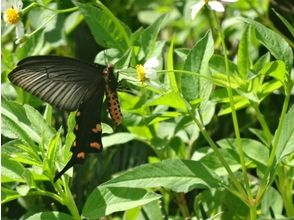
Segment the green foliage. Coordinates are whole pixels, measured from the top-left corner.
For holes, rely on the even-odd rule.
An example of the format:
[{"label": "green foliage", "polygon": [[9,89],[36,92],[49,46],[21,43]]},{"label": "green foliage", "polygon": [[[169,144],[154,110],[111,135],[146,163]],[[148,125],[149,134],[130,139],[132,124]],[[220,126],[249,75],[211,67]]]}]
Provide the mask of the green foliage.
[{"label": "green foliage", "polygon": [[[24,1],[21,18],[25,28],[25,37],[16,43],[13,28],[3,25],[2,42],[2,84],[1,125],[2,131],[1,176],[2,219],[96,219],[100,218],[119,219],[273,219],[294,218],[293,198],[294,172],[294,121],[293,88],[293,21],[276,9],[273,16],[285,26],[281,27],[270,20],[267,14],[270,7],[266,2],[250,1],[239,1],[233,4],[227,4],[222,18],[208,7],[204,7],[192,21],[190,7],[198,1],[124,1],[124,5],[113,1],[73,1]],[[37,98],[14,86],[8,80],[7,75],[23,57],[43,54],[52,54],[77,57],[86,61],[102,64],[114,63],[120,81],[125,88],[118,93],[124,119],[121,126],[114,127],[104,108],[102,113],[104,150],[100,155],[89,157],[84,165],[69,170],[58,182],[53,182],[54,175],[61,170],[71,157],[70,149],[74,139],[75,113],[60,112]],[[145,75],[143,80],[137,78],[135,66],[139,64],[143,66]],[[147,68],[149,58],[157,58],[157,65]],[[240,14],[241,19],[236,19],[236,13]],[[15,206],[23,208],[15,211]],[[151,70],[157,73],[148,75]]]}]

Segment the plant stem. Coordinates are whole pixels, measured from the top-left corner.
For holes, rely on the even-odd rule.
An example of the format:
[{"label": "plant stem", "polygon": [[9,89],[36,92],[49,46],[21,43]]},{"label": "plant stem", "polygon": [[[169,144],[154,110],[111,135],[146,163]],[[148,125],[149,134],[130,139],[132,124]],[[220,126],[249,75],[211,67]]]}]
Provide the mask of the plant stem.
[{"label": "plant stem", "polygon": [[268,185],[272,183],[274,175],[272,175],[270,176],[272,169],[274,168],[273,165],[275,161],[276,155],[276,153],[282,130],[282,126],[284,122],[287,110],[289,105],[290,99],[290,93],[288,92],[286,92],[286,96],[284,101],[282,110],[279,122],[278,127],[274,136],[273,141],[272,148],[267,165],[267,170],[266,170],[263,178],[260,184],[260,186],[258,190],[256,198],[256,202],[259,203]]},{"label": "plant stem", "polygon": [[[207,132],[205,128],[198,120],[191,111],[190,107],[187,103],[187,110],[190,115],[194,121],[197,125],[201,133],[210,146],[214,151],[214,152],[224,167],[228,173],[230,178],[237,189],[239,193],[239,194],[235,192],[233,193],[243,200],[247,205],[246,194],[243,188],[225,160],[221,154],[218,148]],[[228,188],[230,191],[234,191],[232,189]]]},{"label": "plant stem", "polygon": [[188,209],[185,197],[185,194],[183,193],[177,193],[176,196],[178,203],[179,207],[184,218],[185,219],[190,218],[190,214]]},{"label": "plant stem", "polygon": [[245,188],[248,196],[249,202],[249,203],[253,202],[253,198],[249,183],[249,181],[247,175],[247,171],[245,162],[245,158],[242,145],[237,116],[235,107],[233,94],[231,86],[231,82],[229,70],[229,65],[226,47],[224,39],[224,35],[221,28],[220,24],[215,13],[213,11],[214,18],[216,22],[218,31],[221,40],[221,44],[223,49],[223,53],[225,62],[225,68],[229,86],[227,87],[226,87],[230,102],[230,104],[232,111],[232,117],[234,129],[236,137],[237,147],[240,159],[240,160],[242,171],[243,180],[245,184]]},{"label": "plant stem", "polygon": [[258,107],[257,103],[256,103],[252,101],[250,101],[251,105],[255,110],[257,118],[263,130],[266,137],[266,139],[269,146],[272,140],[272,135],[267,124],[263,115],[260,111],[259,107]]},{"label": "plant stem", "polygon": [[69,188],[68,184],[65,184],[64,186],[65,194],[66,198],[65,196],[65,204],[69,210],[75,220],[81,220],[81,218],[77,207],[74,200],[71,192]]}]

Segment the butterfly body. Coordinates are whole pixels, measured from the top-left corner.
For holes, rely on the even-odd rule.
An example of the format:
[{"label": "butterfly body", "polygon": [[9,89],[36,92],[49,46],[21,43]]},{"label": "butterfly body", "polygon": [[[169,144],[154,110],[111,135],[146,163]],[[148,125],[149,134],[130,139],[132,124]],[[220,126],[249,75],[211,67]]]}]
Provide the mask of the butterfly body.
[{"label": "butterfly body", "polygon": [[90,64],[71,58],[55,56],[35,56],[26,58],[19,62],[17,66],[8,76],[11,82],[20,87],[35,95],[54,106],[63,110],[72,111],[77,110],[76,117],[76,125],[74,131],[76,138],[72,145],[71,150],[73,154],[70,160],[62,170],[55,176],[54,181],[61,177],[69,168],[78,163],[82,163],[86,157],[88,153],[99,153],[103,148],[101,137],[102,132],[101,125],[101,112],[104,92],[108,103],[108,110],[112,118],[116,125],[120,125],[122,118],[116,89],[117,85],[117,80],[113,72],[114,70],[112,64],[103,68],[101,65]]}]

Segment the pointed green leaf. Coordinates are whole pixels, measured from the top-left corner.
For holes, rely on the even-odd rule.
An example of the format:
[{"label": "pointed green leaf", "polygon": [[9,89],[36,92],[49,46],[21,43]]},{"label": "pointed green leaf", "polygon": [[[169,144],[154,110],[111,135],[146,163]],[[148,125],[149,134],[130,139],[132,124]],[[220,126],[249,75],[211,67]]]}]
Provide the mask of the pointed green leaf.
[{"label": "pointed green leaf", "polygon": [[163,22],[166,16],[164,15],[162,15],[153,23],[144,30],[141,34],[141,42],[142,48],[145,54],[145,57],[149,58],[155,49],[156,41],[158,34],[161,28]]},{"label": "pointed green leaf", "polygon": [[220,183],[215,174],[200,162],[196,161],[184,160],[166,160],[159,163],[149,164],[140,166],[132,170],[128,171],[122,175],[103,184],[103,186],[112,187],[131,187],[129,186],[136,187],[144,188],[155,187],[165,187],[177,192],[187,192],[195,188],[217,187]]},{"label": "pointed green leaf", "polygon": [[143,189],[122,187],[107,187],[99,186],[91,193],[86,202],[82,212],[83,217],[93,219],[97,219],[110,214],[114,212],[123,211],[146,204],[155,200],[157,200],[161,197],[159,195],[152,192],[149,192]]},{"label": "pointed green leaf", "polygon": [[179,93],[175,92],[169,92],[154,99],[149,101],[145,104],[146,106],[163,105],[164,105],[178,109],[182,111],[186,111],[186,105],[183,99],[180,95]]},{"label": "pointed green leaf", "polygon": [[75,219],[71,216],[65,213],[53,211],[51,212],[43,212],[37,213],[25,219],[28,220],[73,220]]},{"label": "pointed green leaf", "polygon": [[[184,70],[188,71],[192,71],[194,73],[199,73],[205,76],[210,76],[208,69],[208,65],[209,61],[213,54],[214,48],[212,34],[209,32],[201,39],[197,42],[188,55],[184,65]],[[212,87],[212,83],[210,80],[204,79],[198,76],[194,75],[182,74],[181,77],[181,89],[183,94],[185,98],[189,101],[199,98],[208,98],[210,95]]]},{"label": "pointed green leaf", "polygon": [[263,25],[262,24],[250,19],[245,19],[244,18],[245,22],[249,23],[255,27],[256,35],[257,37],[260,41],[271,53],[276,59],[283,60],[286,65],[287,72],[290,73],[293,66],[293,52],[291,48],[285,39],[275,32],[271,30]]},{"label": "pointed green leaf", "polygon": [[[294,152],[294,105],[292,105],[290,109],[287,113],[283,124],[281,128],[282,130],[279,140],[277,150],[276,157],[279,161],[280,160],[287,155]],[[274,139],[276,138],[276,132]]]},{"label": "pointed green leaf", "polygon": [[129,37],[131,34],[129,28],[120,21],[98,0],[97,4],[87,3],[83,4],[78,2],[77,4],[87,23],[97,43],[102,46],[108,48],[117,48],[123,53],[128,49],[130,45],[130,41]]}]

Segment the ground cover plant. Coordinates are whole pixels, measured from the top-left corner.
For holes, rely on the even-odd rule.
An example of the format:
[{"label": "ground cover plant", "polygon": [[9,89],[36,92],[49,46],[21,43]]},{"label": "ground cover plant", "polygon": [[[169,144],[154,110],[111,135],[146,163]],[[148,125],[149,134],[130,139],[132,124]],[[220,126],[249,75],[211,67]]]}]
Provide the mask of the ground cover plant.
[{"label": "ground cover plant", "polygon": [[[2,40],[1,135],[1,183],[2,219],[220,219],[294,219],[293,193],[294,163],[293,51],[294,44],[293,13],[294,5],[288,1],[251,1],[247,0],[229,1],[180,0],[148,1],[129,0],[121,1],[17,1],[2,1]],[[9,74],[23,58],[36,55],[52,55],[72,57],[91,63],[103,65],[113,64],[118,78],[118,96],[123,117],[121,125],[117,126],[108,115],[105,98],[101,111],[103,152],[89,156],[84,164],[69,170],[55,182],[54,175],[61,170],[71,157],[70,149],[75,139],[74,133],[76,112],[61,111],[11,83],[8,78]]]}]

